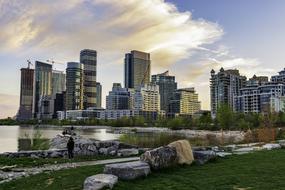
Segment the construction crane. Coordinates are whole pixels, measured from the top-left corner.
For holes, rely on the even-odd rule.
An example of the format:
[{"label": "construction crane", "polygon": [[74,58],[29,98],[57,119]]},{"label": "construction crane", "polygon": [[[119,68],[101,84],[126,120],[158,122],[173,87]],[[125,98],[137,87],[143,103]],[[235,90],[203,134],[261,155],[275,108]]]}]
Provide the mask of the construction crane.
[{"label": "construction crane", "polygon": [[30,65],[33,65],[29,59],[27,61],[28,65],[28,69],[30,69]]},{"label": "construction crane", "polygon": [[[49,59],[45,61],[52,64],[53,67],[54,65],[55,64],[65,64],[61,62],[55,61],[53,59]],[[54,69],[56,69],[55,67]]]}]

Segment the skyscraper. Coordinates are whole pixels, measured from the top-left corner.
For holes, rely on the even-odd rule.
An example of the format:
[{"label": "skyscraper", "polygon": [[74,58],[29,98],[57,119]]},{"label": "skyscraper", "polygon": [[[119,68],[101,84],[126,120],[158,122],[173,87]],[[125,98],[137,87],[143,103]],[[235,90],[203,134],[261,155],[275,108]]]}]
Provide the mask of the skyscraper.
[{"label": "skyscraper", "polygon": [[192,115],[197,112],[200,111],[201,107],[201,101],[200,103],[198,99],[198,95],[195,91],[194,88],[182,88],[184,89],[180,89],[176,90],[172,97],[170,101],[170,111],[172,114],[187,115]]},{"label": "skyscraper", "polygon": [[101,108],[102,106],[101,101],[102,103],[102,86],[98,81],[96,84],[96,106],[97,108]]},{"label": "skyscraper", "polygon": [[33,113],[34,117],[37,117],[39,105],[39,100],[40,100],[42,96],[48,96],[52,95],[52,65],[38,61],[35,62],[34,82],[34,94],[33,99],[34,97],[33,104]]},{"label": "skyscraper", "polygon": [[108,96],[106,98],[106,109],[109,110],[125,110],[130,109],[130,102],[131,104],[130,97],[130,93],[127,88],[122,88],[121,84],[119,83],[113,83],[112,91],[110,91]]},{"label": "skyscraper", "polygon": [[125,64],[124,68],[125,72],[124,81],[125,79],[125,88],[137,88],[144,85],[149,83],[150,81],[150,68],[151,64],[150,55],[151,54],[134,50],[129,53],[125,54],[125,61],[124,59]]},{"label": "skyscraper", "polygon": [[81,63],[73,62],[69,62],[67,63],[66,76],[66,110],[79,110],[83,109],[83,66]]},{"label": "skyscraper", "polygon": [[96,77],[97,57],[97,53],[95,50],[85,49],[80,52],[80,64],[81,62],[84,66],[84,80],[83,78],[84,84],[83,83],[84,89],[84,106],[83,104],[84,109],[87,109],[89,107],[96,107]]},{"label": "skyscraper", "polygon": [[216,117],[217,110],[220,104],[226,104],[230,106],[232,109],[234,106],[234,97],[240,94],[240,89],[246,86],[246,77],[239,74],[239,70],[236,69],[232,70],[225,70],[222,68],[219,70],[221,71],[216,74],[214,70],[211,71],[210,85],[211,107],[211,112],[212,116]]},{"label": "skyscraper", "polygon": [[65,83],[66,76],[62,71],[54,70],[52,72],[52,94],[54,97],[57,93],[61,93],[66,90],[66,81]]},{"label": "skyscraper", "polygon": [[22,120],[30,119],[33,118],[32,112],[33,110],[33,94],[34,76],[34,69],[26,68],[22,68],[21,71],[21,77],[20,96],[20,104],[19,111],[17,117],[17,119]]},{"label": "skyscraper", "polygon": [[163,110],[167,112],[169,111],[169,102],[172,95],[177,89],[177,84],[175,81],[175,76],[170,76],[168,71],[165,72],[160,74],[154,75],[153,74],[150,82],[159,86],[160,100],[161,111],[162,110]]}]

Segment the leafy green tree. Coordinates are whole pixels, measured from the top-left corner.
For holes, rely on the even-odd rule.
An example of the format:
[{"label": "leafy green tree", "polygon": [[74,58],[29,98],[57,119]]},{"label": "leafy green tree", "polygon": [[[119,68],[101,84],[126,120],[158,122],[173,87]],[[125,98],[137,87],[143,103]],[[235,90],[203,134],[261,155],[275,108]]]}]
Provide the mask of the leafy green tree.
[{"label": "leafy green tree", "polygon": [[229,129],[233,127],[234,126],[234,122],[233,118],[234,114],[230,106],[226,104],[222,104],[218,107],[217,114],[217,121],[221,129]]}]

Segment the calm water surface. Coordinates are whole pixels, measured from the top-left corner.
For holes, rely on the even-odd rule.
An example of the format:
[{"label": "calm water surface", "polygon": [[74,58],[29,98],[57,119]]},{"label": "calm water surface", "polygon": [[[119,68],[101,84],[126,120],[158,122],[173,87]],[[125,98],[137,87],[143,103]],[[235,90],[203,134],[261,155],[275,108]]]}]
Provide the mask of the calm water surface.
[{"label": "calm water surface", "polygon": [[[27,126],[23,127],[17,126],[0,126],[0,153],[7,152],[15,152],[19,150],[25,150],[30,141],[34,136],[37,133],[41,134],[41,137],[47,139],[51,139],[57,135],[62,133],[63,129],[62,127],[42,127],[38,128],[31,126],[27,127]],[[121,134],[114,134],[111,130],[105,129],[81,129],[79,130],[75,130],[76,133],[83,136],[88,138],[92,138],[98,140],[114,140],[119,138]]]}]

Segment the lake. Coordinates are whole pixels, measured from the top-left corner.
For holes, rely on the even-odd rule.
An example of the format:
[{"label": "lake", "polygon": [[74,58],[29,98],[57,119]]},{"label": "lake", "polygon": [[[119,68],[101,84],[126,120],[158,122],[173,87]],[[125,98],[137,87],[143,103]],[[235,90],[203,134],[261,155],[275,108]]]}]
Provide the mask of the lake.
[{"label": "lake", "polygon": [[[0,153],[7,152],[15,152],[19,150],[28,150],[33,138],[36,134],[40,134],[42,139],[51,139],[57,135],[62,133],[63,127],[45,127],[23,126],[0,126]],[[98,127],[98,129],[81,129],[75,130],[76,134],[80,135],[87,138],[92,138],[98,140],[116,140],[122,135],[118,134],[114,134],[112,130],[107,129]]]}]

